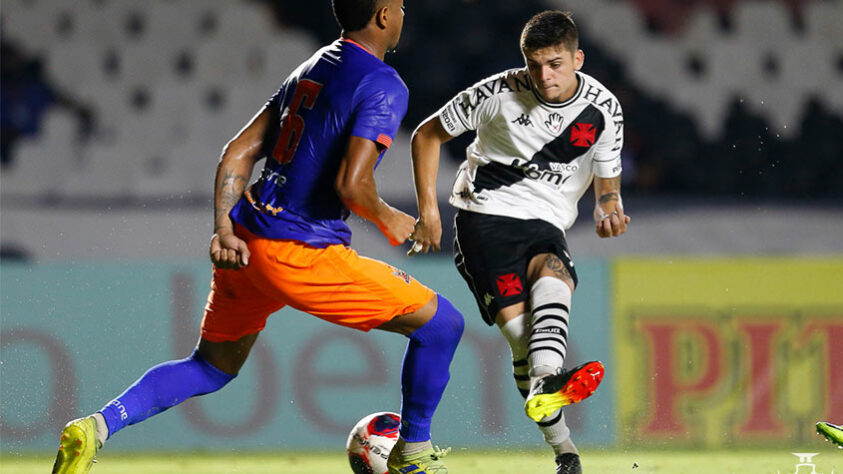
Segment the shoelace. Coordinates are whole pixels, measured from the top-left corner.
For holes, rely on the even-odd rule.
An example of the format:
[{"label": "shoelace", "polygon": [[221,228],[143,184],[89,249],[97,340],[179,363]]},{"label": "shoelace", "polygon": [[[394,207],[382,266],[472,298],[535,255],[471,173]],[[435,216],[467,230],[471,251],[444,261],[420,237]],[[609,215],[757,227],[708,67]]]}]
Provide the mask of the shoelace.
[{"label": "shoelace", "polygon": [[[450,446],[444,450],[440,449],[439,446],[433,446],[433,454],[430,455],[433,460],[439,460],[445,457],[451,452],[452,448]],[[429,466],[424,468],[432,474],[439,472],[444,472],[446,471],[435,466],[432,471],[431,471]]]},{"label": "shoelace", "polygon": [[434,452],[432,456],[437,460],[443,458],[451,452],[452,448],[448,446],[445,450],[441,450],[438,446],[434,446],[433,450]]}]

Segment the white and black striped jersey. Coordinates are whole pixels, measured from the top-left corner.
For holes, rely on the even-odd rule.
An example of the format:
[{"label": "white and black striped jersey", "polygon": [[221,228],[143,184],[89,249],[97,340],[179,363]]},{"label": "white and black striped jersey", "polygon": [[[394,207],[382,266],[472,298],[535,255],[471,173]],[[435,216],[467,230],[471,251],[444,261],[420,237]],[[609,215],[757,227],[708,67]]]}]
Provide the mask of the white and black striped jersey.
[{"label": "white and black striped jersey", "polygon": [[509,70],[485,79],[460,93],[437,112],[442,125],[450,135],[457,136],[469,130],[477,130],[476,138],[467,149],[467,160],[460,166],[450,201],[455,207],[475,212],[524,219],[542,219],[565,231],[573,224],[577,216],[577,202],[590,184],[594,175],[606,178],[618,176],[621,172],[621,150],[623,143],[623,113],[617,98],[602,84],[587,74],[577,72],[578,86],[574,95],[563,103],[547,103],[533,88],[529,74],[524,68]]}]

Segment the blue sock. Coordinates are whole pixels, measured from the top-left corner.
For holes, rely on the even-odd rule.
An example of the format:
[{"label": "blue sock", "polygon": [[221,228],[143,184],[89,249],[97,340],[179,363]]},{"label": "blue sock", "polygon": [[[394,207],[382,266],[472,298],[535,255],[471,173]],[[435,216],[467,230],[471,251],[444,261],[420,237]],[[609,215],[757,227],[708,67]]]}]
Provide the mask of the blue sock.
[{"label": "blue sock", "polygon": [[139,422],[168,409],[192,397],[209,393],[219,390],[235,377],[219,370],[203,359],[194,351],[189,358],[165,362],[150,369],[130,387],[100,410],[106,421],[110,437],[115,433],[125,427]]},{"label": "blue sock", "polygon": [[460,312],[443,296],[438,295],[438,306],[436,314],[424,325],[412,333],[404,357],[401,376],[402,392],[401,426],[400,431],[401,437],[408,442],[429,441],[432,417],[440,401],[449,379],[449,367],[464,328],[464,321]]}]

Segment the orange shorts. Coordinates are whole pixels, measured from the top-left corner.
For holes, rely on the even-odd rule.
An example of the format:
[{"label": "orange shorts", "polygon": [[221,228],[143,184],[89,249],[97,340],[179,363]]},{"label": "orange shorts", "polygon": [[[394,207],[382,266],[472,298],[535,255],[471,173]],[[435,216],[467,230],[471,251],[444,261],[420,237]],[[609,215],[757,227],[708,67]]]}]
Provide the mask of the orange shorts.
[{"label": "orange shorts", "polygon": [[239,270],[222,270],[215,267],[201,329],[201,337],[212,342],[234,341],[248,334],[256,333],[264,329],[268,316],[287,305],[339,325],[367,331],[399,315],[413,312],[425,305],[436,293],[404,272],[380,261],[360,256],[354,250],[341,245],[333,245],[326,248],[314,248],[298,241],[265,239],[254,235],[241,226],[236,226],[235,234],[247,241],[251,255],[248,266]]}]

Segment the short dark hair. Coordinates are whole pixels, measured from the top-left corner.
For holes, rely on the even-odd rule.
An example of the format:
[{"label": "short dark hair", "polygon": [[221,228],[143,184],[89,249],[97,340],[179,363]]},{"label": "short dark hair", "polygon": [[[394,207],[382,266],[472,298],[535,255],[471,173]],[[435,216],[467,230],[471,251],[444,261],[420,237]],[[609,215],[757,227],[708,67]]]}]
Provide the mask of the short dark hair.
[{"label": "short dark hair", "polygon": [[557,45],[561,43],[572,52],[576,52],[578,48],[578,29],[573,20],[570,12],[555,10],[548,10],[534,15],[524,26],[520,40],[521,51],[532,51]]},{"label": "short dark hair", "polygon": [[364,29],[384,0],[332,0],[332,6],[334,15],[339,25],[344,32],[350,32]]}]

